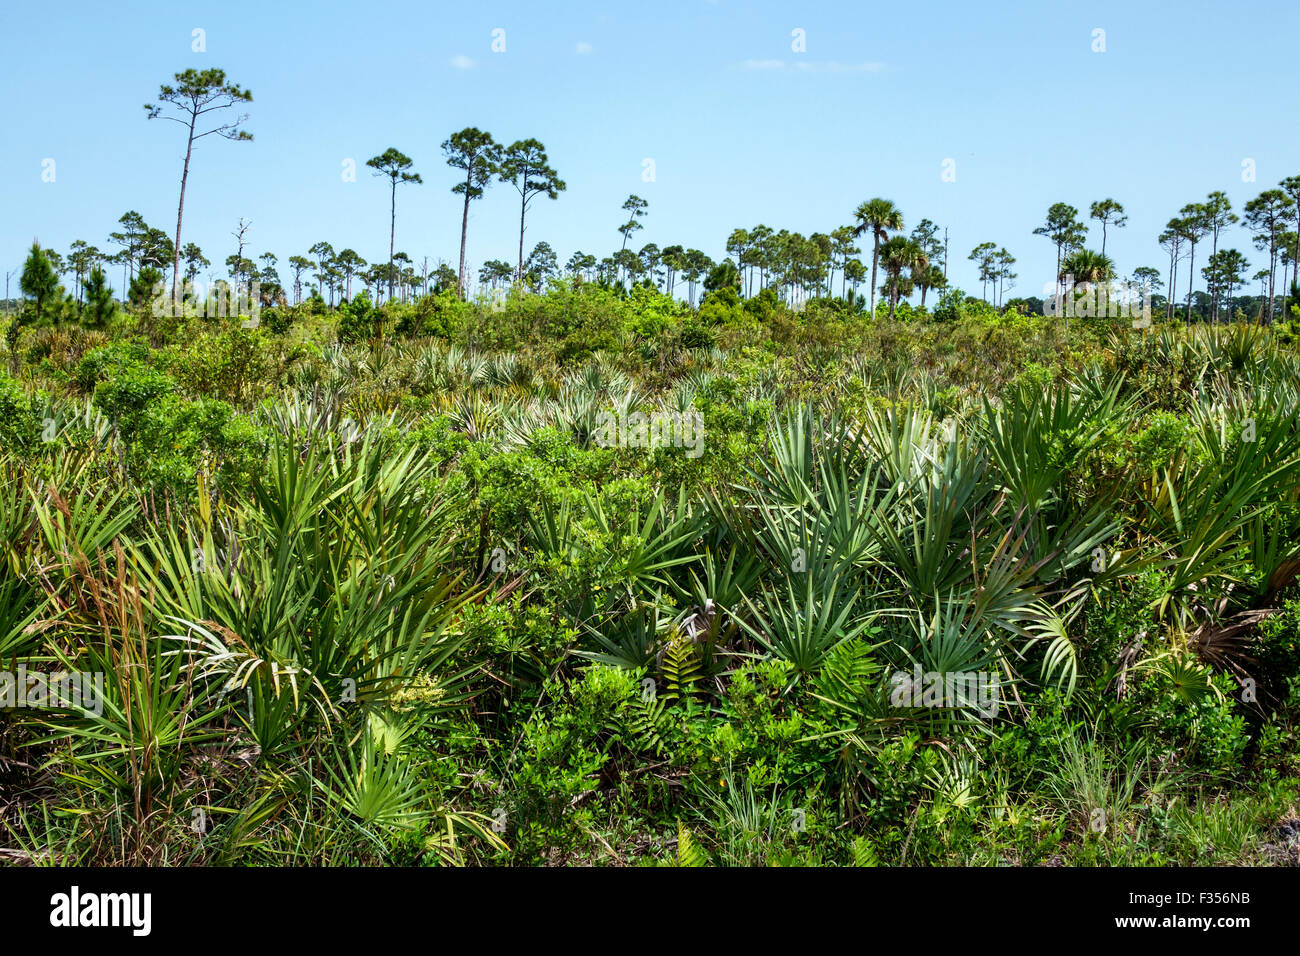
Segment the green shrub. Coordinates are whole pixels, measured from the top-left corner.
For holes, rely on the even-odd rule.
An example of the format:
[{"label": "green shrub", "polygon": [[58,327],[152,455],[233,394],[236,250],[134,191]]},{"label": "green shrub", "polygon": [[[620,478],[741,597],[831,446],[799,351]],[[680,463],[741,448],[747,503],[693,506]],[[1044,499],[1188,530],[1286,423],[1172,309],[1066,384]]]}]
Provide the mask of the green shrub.
[{"label": "green shrub", "polygon": [[154,402],[176,390],[176,383],[171,377],[148,365],[141,363],[122,363],[107,379],[99,381],[94,387],[94,404],[109,418],[129,428],[133,426],[138,415]]},{"label": "green shrub", "polygon": [[217,490],[228,495],[248,492],[256,475],[261,473],[265,458],[266,438],[250,421],[237,415],[228,403],[213,399],[187,400],[176,394],[166,394],[150,404],[137,417],[131,447],[131,462],[142,484],[169,487],[184,497],[192,496],[196,489],[196,476],[202,468],[215,478]]},{"label": "green shrub", "polygon": [[374,308],[367,293],[363,291],[338,312],[338,340],[347,345],[367,340],[377,335],[383,315]]},{"label": "green shrub", "polygon": [[29,396],[18,382],[0,373],[0,449],[19,451],[28,451],[35,447],[42,437],[43,421],[38,409],[38,400],[36,396]]},{"label": "green shrub", "polygon": [[147,345],[123,339],[119,339],[105,345],[90,349],[82,357],[73,375],[73,381],[85,393],[92,393],[97,385],[118,375],[128,368],[134,368],[149,363],[151,354]]}]

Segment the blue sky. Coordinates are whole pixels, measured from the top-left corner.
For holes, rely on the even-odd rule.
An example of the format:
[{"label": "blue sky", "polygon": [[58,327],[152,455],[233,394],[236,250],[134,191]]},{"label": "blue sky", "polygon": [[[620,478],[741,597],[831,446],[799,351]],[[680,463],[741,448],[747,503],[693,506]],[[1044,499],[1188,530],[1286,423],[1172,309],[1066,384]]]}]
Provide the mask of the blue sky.
[{"label": "blue sky", "polygon": [[[17,269],[33,237],[62,252],[79,237],[108,250],[107,235],[128,208],[172,234],[184,143],[179,126],[145,119],[143,107],[179,69],[218,67],[252,92],[249,145],[208,138],[195,149],[182,241],[197,241],[215,264],[234,252],[233,228],[245,216],[253,254],[272,251],[283,261],[322,239],[376,261],[387,258],[388,194],[363,163],[392,145],[411,156],[425,183],[398,190],[397,247],[415,258],[456,263],[461,209],[439,147],[450,132],[474,124],[503,141],[540,138],[568,188],[555,203],[539,197],[530,209],[525,248],[547,240],[563,262],[576,249],[605,256],[618,249],[622,202],[632,192],[650,201],[645,227],[633,242],[695,246],[720,259],[730,230],[760,223],[810,234],[849,223],[856,204],[875,195],[895,200],[909,229],[924,216],[950,229],[952,282],[979,294],[969,250],[988,239],[1018,257],[1015,294],[1035,295],[1051,280],[1055,253],[1048,240],[1031,234],[1052,202],[1067,201],[1086,214],[1088,203],[1111,195],[1128,209],[1129,227],[1109,233],[1107,248],[1125,275],[1137,265],[1168,266],[1155,236],[1181,206],[1222,188],[1236,207],[1300,169],[1295,42],[1300,16],[1294,3],[813,3],[684,0],[664,3],[243,3],[5,3],[0,10],[5,147],[0,153],[0,269]],[[475,267],[488,257],[512,260],[518,237],[518,194],[500,183],[472,206],[468,258]],[[1239,226],[1225,239],[1261,267],[1262,259]],[[193,29],[206,31],[206,53],[191,51]],[[342,181],[342,162],[357,163],[356,183]],[[505,29],[505,53],[490,49],[496,28]],[[55,182],[42,182],[44,159],[55,160]],[[806,34],[806,52],[791,50],[795,28]],[[944,159],[955,160],[955,183],[942,180]],[[1256,182],[1242,182],[1245,159],[1255,161]],[[1105,53],[1092,52],[1097,28],[1105,30]],[[642,180],[646,158],[655,163],[655,182]]]}]

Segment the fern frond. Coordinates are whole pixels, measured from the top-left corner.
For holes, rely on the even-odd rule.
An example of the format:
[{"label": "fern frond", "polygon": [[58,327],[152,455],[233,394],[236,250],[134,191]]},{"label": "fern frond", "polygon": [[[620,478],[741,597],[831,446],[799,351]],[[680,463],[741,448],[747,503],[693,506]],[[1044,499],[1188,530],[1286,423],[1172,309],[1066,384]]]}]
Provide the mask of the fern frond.
[{"label": "fern frond", "polygon": [[863,836],[857,836],[852,845],[852,867],[875,867],[879,865],[875,849],[867,838]]},{"label": "fern frond", "polygon": [[698,649],[690,637],[684,634],[675,634],[668,644],[663,655],[662,672],[665,690],[663,695],[665,699],[673,700],[691,696],[701,675],[701,659]]},{"label": "fern frond", "polygon": [[679,821],[677,848],[677,867],[704,867],[708,865],[708,855],[695,839],[691,830]]}]

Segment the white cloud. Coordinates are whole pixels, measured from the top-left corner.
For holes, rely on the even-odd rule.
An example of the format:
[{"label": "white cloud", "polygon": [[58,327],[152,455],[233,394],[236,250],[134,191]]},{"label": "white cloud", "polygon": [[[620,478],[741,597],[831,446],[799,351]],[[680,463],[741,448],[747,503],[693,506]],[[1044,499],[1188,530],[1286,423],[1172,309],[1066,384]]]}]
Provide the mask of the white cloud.
[{"label": "white cloud", "polygon": [[593,53],[593,48],[591,44],[587,42],[578,42],[575,49],[576,53],[582,55]]},{"label": "white cloud", "polygon": [[450,59],[450,65],[457,69],[465,70],[472,69],[475,65],[475,61],[467,56],[461,55],[457,55]]}]

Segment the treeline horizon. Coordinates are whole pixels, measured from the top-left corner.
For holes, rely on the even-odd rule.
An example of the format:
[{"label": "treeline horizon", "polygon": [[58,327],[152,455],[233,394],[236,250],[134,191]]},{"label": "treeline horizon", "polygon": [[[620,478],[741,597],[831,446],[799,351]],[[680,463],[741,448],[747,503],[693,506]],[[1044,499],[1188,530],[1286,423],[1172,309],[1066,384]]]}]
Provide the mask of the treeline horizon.
[{"label": "treeline horizon", "polygon": [[[305,298],[319,298],[329,309],[352,300],[355,283],[377,304],[452,291],[467,299],[476,276],[478,295],[495,295],[512,286],[539,293],[561,277],[623,290],[643,284],[696,307],[699,292],[731,287],[744,299],[770,289],[792,308],[817,298],[840,299],[875,315],[878,296],[893,317],[899,303],[949,290],[949,232],[926,217],[907,233],[903,212],[892,200],[876,197],[858,204],[848,224],[807,236],[763,224],[731,231],[722,261],[686,244],[628,246],[649,213],[649,201],[632,193],[622,205],[618,249],[603,257],[577,249],[561,266],[553,246],[542,240],[525,256],[526,215],[537,196],[556,200],[567,187],[536,138],[499,144],[491,134],[471,126],[452,134],[442,143],[443,159],[455,175],[451,191],[463,197],[458,269],[441,257],[422,256],[419,263],[396,246],[397,187],[424,184],[413,159],[392,146],[365,163],[389,188],[390,229],[388,258],[369,262],[350,246],[337,250],[324,239],[285,259],[286,275],[281,277],[279,256],[269,250],[254,256],[250,221],[241,217],[231,234],[233,250],[220,279],[199,244],[182,242],[184,204],[194,144],[210,134],[241,143],[254,139],[243,127],[249,116],[226,112],[252,100],[252,93],[228,81],[222,69],[177,72],[174,85],[161,85],[157,102],[144,107],[149,118],[176,122],[188,131],[174,238],[130,209],[106,239],[120,249],[112,255],[79,238],[63,254],[34,242],[17,284],[23,298],[34,300],[37,319],[60,290],[59,277],[71,279],[68,308],[79,317],[91,299],[100,313],[115,296],[105,266],[122,268],[121,304],[142,305],[169,276],[173,299],[188,298],[182,287],[206,275],[209,290],[230,279],[235,289],[258,289],[261,305],[300,305]],[[1055,202],[1032,234],[1048,239],[1056,249],[1055,298],[1069,276],[1084,289],[1119,279],[1133,287],[1169,319],[1286,318],[1297,293],[1296,263],[1300,258],[1300,174],[1246,202],[1239,217],[1224,191],[1211,191],[1205,201],[1185,204],[1156,238],[1168,267],[1137,266],[1125,277],[1105,250],[1109,230],[1127,226],[1124,204],[1110,197],[1090,203],[1087,218],[1100,226],[1100,247],[1088,248],[1089,226],[1070,203]],[[518,193],[519,240],[513,263],[502,258],[486,259],[474,273],[467,263],[469,209],[493,184],[509,185]],[[1005,245],[983,240],[965,257],[977,266],[982,300],[997,308],[1043,315],[1042,295],[1006,297],[1016,286],[1015,258]],[[1251,274],[1251,263],[1240,250],[1219,244],[1238,222],[1248,230],[1251,243],[1266,256],[1266,266]],[[1199,272],[1204,289],[1197,290],[1197,247],[1208,240],[1211,247]],[[5,311],[15,304],[8,288],[13,272],[6,275]],[[1253,282],[1259,282],[1259,295],[1239,294]]]}]

